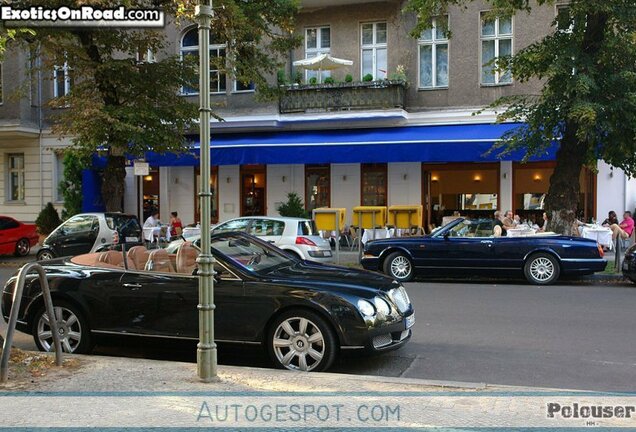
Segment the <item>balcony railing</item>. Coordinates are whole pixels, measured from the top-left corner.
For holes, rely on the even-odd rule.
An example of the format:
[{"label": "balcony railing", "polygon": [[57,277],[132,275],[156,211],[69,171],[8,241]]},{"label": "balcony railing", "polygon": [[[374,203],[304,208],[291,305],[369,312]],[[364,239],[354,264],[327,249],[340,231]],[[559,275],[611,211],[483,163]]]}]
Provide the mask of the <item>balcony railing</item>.
[{"label": "balcony railing", "polygon": [[279,98],[279,113],[316,112],[342,110],[383,109],[394,108],[405,108],[406,83],[402,81],[383,80],[368,82],[323,84],[309,85],[293,85],[285,87]]}]

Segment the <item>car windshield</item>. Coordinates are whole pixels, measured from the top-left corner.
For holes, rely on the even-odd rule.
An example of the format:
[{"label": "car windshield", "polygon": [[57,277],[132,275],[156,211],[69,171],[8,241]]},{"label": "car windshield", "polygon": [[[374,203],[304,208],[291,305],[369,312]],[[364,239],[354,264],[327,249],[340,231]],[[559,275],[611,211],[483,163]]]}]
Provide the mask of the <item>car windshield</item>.
[{"label": "car windshield", "polygon": [[107,224],[110,229],[115,230],[122,236],[127,237],[139,237],[142,230],[137,218],[133,215],[115,214],[106,214],[106,220]]},{"label": "car windshield", "polygon": [[226,236],[212,238],[211,248],[217,252],[223,254],[238,266],[252,272],[259,274],[264,274],[280,267],[291,265],[293,262],[290,258],[266,243],[244,237]]},{"label": "car windshield", "polygon": [[[446,231],[449,237],[489,237],[493,235],[493,221],[486,219],[464,219]],[[438,235],[440,233],[434,233]]]},{"label": "car windshield", "polygon": [[314,236],[319,235],[318,231],[315,224],[313,220],[307,220],[303,221],[299,221],[298,224],[298,235],[305,235]]}]

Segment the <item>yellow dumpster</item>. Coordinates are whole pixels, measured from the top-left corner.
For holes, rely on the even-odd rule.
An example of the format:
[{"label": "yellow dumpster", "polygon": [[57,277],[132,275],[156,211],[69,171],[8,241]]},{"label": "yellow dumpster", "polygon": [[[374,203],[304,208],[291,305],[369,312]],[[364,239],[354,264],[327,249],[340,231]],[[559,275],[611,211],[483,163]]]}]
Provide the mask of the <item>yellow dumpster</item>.
[{"label": "yellow dumpster", "polygon": [[393,226],[398,229],[410,229],[414,227],[420,227],[422,223],[423,207],[422,205],[393,205],[388,208],[388,225]]},{"label": "yellow dumpster", "polygon": [[[387,214],[387,206],[358,206],[353,208],[353,225],[365,229],[371,229],[385,226]],[[373,226],[373,222],[375,222],[375,227]]]},{"label": "yellow dumpster", "polygon": [[338,218],[340,231],[345,227],[346,208],[330,208],[324,207],[313,210],[313,216],[317,229],[323,231],[332,231],[336,230],[336,217]]}]

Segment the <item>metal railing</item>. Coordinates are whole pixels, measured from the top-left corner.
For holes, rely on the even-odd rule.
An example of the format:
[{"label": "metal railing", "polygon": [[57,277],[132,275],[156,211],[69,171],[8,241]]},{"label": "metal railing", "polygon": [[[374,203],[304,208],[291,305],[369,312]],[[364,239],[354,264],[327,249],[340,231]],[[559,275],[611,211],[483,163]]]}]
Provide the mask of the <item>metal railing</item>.
[{"label": "metal railing", "polygon": [[279,98],[279,113],[290,113],[320,111],[375,109],[405,108],[406,100],[406,84],[402,81],[383,80],[379,81],[352,83],[342,83],[307,85],[293,85],[285,87]]},{"label": "metal railing", "polygon": [[20,308],[25,283],[27,274],[33,270],[37,272],[44,299],[47,316],[49,317],[49,324],[53,340],[53,344],[55,351],[56,363],[57,367],[62,365],[62,353],[60,337],[57,324],[61,317],[57,317],[53,305],[47,278],[43,267],[39,264],[35,262],[27,264],[21,268],[14,288],[13,299],[7,331],[4,341],[2,355],[0,362],[0,382],[5,383],[8,378],[8,366],[14,333]]}]

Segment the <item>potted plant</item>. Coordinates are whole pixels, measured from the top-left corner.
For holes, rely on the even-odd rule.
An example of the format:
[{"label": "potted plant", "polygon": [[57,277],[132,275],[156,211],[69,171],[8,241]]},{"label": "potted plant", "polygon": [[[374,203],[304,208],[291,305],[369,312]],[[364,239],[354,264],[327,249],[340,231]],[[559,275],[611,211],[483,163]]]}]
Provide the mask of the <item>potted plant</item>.
[{"label": "potted plant", "polygon": [[363,76],[363,82],[369,82],[373,81],[373,75],[369,73]]},{"label": "potted plant", "polygon": [[56,228],[61,224],[61,220],[57,211],[51,202],[48,202],[46,206],[41,210],[35,222],[39,238],[40,245],[48,235]]}]

